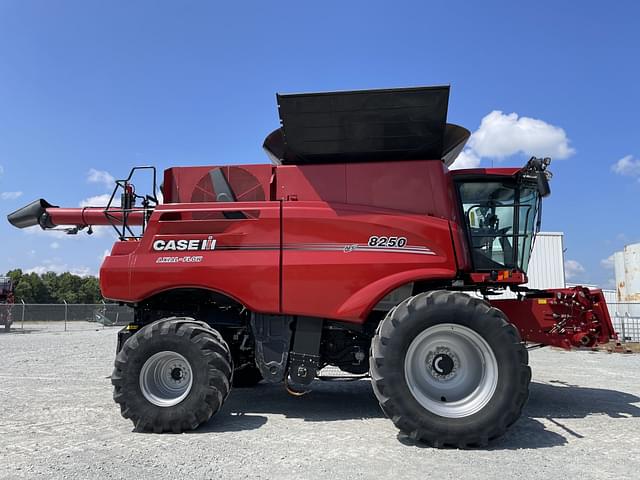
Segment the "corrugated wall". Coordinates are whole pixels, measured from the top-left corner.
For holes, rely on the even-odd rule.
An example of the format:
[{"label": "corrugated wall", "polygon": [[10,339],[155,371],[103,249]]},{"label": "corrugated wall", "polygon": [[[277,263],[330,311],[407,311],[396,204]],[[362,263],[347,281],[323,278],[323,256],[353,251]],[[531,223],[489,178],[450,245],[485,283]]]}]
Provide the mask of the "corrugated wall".
[{"label": "corrugated wall", "polygon": [[528,287],[532,288],[540,289],[557,288],[565,288],[565,283],[563,233],[559,232],[539,232],[536,237],[530,261],[527,275],[529,279]]}]

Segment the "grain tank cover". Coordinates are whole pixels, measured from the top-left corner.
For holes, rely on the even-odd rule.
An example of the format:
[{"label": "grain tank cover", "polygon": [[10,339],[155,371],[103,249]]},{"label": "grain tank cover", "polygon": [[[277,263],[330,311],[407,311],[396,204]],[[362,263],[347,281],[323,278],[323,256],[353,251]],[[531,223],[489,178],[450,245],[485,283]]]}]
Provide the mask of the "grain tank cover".
[{"label": "grain tank cover", "polygon": [[426,87],[294,94],[278,94],[277,99],[282,128],[269,135],[265,141],[265,148],[274,161],[285,164],[306,164],[342,162],[424,159],[442,160],[449,149],[445,144],[445,137],[449,92],[449,86]]}]

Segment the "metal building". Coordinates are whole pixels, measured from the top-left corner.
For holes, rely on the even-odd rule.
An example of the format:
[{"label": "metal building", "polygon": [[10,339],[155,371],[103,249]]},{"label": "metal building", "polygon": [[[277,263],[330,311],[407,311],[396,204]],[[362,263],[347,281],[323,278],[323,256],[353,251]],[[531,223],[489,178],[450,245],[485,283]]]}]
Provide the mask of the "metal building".
[{"label": "metal building", "polygon": [[539,232],[536,236],[527,274],[529,281],[527,286],[531,288],[541,289],[558,288],[565,288],[564,249],[563,232]]}]

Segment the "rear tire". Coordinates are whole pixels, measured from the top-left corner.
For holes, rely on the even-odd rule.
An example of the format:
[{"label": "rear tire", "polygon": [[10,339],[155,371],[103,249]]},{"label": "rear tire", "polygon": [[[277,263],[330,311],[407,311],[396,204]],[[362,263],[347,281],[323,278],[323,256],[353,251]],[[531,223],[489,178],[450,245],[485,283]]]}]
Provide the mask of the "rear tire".
[{"label": "rear tire", "polygon": [[137,431],[152,431],[158,433],[169,431],[177,433],[196,428],[219,411],[230,390],[233,364],[228,346],[219,333],[204,323],[185,317],[172,317],[149,324],[127,340],[116,357],[114,370],[111,377],[114,388],[114,400],[120,405],[122,417],[131,419]]},{"label": "rear tire", "polygon": [[405,301],[392,310],[381,323],[373,339],[370,355],[370,370],[373,388],[384,412],[401,431],[413,439],[437,447],[449,445],[462,448],[470,446],[485,446],[490,440],[503,434],[509,426],[517,420],[527,399],[531,373],[528,364],[528,354],[515,327],[510,324],[502,312],[483,301],[458,292],[435,291],[417,295]]}]

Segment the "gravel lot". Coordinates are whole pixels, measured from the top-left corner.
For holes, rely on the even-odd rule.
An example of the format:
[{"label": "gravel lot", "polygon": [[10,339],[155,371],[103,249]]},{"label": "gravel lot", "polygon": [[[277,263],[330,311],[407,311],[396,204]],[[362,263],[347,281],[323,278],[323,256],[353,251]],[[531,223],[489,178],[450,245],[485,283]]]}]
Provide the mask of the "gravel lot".
[{"label": "gravel lot", "polygon": [[636,478],[640,467],[640,356],[589,352],[565,352],[547,349],[530,352],[533,375],[530,399],[522,418],[500,439],[484,450],[437,450],[416,445],[401,436],[382,415],[367,380],[340,384],[323,382],[307,397],[291,398],[280,385],[260,385],[255,389],[234,390],[221,413],[195,432],[178,435],[135,434],[129,421],[122,419],[111,397],[110,375],[116,340],[116,329],[96,329],[88,324],[87,329],[62,332],[26,327],[24,333],[0,334],[3,367],[0,373],[0,402],[3,412],[0,433],[0,478],[226,478],[334,478],[479,478]]}]

